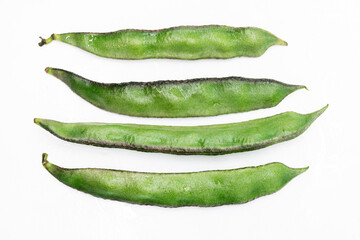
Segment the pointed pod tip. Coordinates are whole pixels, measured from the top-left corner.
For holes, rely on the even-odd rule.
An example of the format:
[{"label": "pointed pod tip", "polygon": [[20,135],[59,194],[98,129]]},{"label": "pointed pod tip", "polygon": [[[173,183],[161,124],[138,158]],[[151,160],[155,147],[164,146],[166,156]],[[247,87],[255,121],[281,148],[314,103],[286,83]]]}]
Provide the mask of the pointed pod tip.
[{"label": "pointed pod tip", "polygon": [[304,85],[297,85],[297,86],[296,90],[303,89],[308,90],[308,88]]},{"label": "pointed pod tip", "polygon": [[308,120],[308,126],[310,126],[312,122],[314,122],[318,117],[322,115],[324,111],[328,108],[329,105],[327,103],[327,105],[320,109],[311,113],[305,114],[306,115],[310,117]]},{"label": "pointed pod tip", "polygon": [[303,89],[308,90],[308,88],[304,85],[289,85],[291,90],[291,92],[292,92]]},{"label": "pointed pod tip", "polygon": [[328,108],[329,104],[327,104],[327,105],[322,108],[323,109],[318,110],[319,115],[320,115]]},{"label": "pointed pod tip", "polygon": [[308,114],[308,115],[312,115],[314,119],[314,120],[320,116],[320,114],[321,116],[323,112],[328,108],[329,104],[327,104],[327,105],[320,109],[314,112]]},{"label": "pointed pod tip", "polygon": [[309,166],[303,168],[299,168],[297,169],[298,175],[304,173],[302,172],[306,172],[309,168]]},{"label": "pointed pod tip", "polygon": [[294,178],[300,175],[305,172],[309,169],[309,166],[301,168],[292,168],[291,175],[292,178]]},{"label": "pointed pod tip", "polygon": [[283,46],[288,46],[288,43],[285,41],[279,38],[278,39],[277,44]]}]

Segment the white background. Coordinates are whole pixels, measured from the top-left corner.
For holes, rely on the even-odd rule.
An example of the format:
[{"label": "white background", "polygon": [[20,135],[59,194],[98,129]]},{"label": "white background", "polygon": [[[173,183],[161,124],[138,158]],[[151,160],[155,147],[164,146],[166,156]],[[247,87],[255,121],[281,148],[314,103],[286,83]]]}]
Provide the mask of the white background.
[{"label": "white background", "polygon": [[[0,1],[1,47],[1,112],[0,137],[1,170],[0,239],[7,239],[257,239],[360,239],[360,215],[359,178],[360,156],[358,140],[359,132],[359,107],[360,1],[309,0],[303,1],[194,1],[63,1]],[[97,198],[74,190],[58,182],[41,166],[41,155],[44,151],[49,154],[49,161],[64,167],[92,167],[154,172],[178,172],[238,168],[278,161],[292,167],[310,166],[309,170],[292,181],[279,192],[245,204],[210,208],[187,207],[183,208],[165,208],[136,205]],[[264,110],[206,118],[168,119],[144,119],[113,114],[96,108],[77,96],[58,80],[44,72],[46,66],[62,68],[99,82],[114,82],[171,80],[204,77],[240,76],[258,78],[272,78],[286,83],[307,85],[309,91],[301,90],[292,94],[276,107]],[[178,156],[156,153],[145,153],[127,150],[102,148],[69,143],[56,138],[33,123],[34,116],[68,122],[87,121],[179,125],[192,125],[226,123],[268,116],[285,111],[311,112],[319,109],[327,104],[329,108],[304,134],[293,140],[256,151],[219,156]],[[127,61],[101,58],[66,44],[55,42],[41,48],[37,44],[40,36],[47,37],[54,33],[86,31],[105,32],[127,28],[156,29],[181,25],[200,25],[219,24],[239,27],[252,26],[266,29],[289,43],[288,47],[274,46],[259,58],[240,58],[225,60],[200,60],[196,61],[156,60]]]}]

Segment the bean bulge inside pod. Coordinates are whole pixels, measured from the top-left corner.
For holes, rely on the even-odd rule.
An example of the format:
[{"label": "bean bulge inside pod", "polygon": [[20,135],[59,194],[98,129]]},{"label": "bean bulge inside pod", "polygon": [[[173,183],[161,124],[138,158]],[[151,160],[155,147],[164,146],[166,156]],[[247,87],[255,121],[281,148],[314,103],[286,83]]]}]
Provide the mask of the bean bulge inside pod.
[{"label": "bean bulge inside pod", "polygon": [[291,85],[269,79],[254,79],[238,77],[212,78],[194,79],[179,81],[134,82],[115,84],[107,84],[95,82],[84,78],[71,72],[60,69],[52,68],[46,68],[46,72],[56,77],[66,84],[71,90],[84,99],[94,105],[104,110],[116,113],[133,116],[144,117],[165,117],[169,118],[182,117],[191,117],[210,116],[248,111],[273,107],[277,105],[288,95],[295,91],[307,87],[300,85]]},{"label": "bean bulge inside pod", "polygon": [[84,50],[103,57],[119,59],[136,59],[159,58],[182,59],[189,60],[215,58],[223,59],[246,56],[249,57],[256,57],[260,56],[270,47],[274,45],[282,45],[286,47],[287,43],[269,32],[259,28],[249,27],[238,28],[234,27],[213,25],[207,26],[182,26],[157,30],[143,30],[129,29],[106,33],[73,33],[53,34],[47,39],[42,39],[39,45],[42,46],[51,42],[54,40],[66,43],[80,48]]},{"label": "bean bulge inside pod", "polygon": [[197,154],[214,155],[253,150],[266,147],[274,144],[292,139],[300,135],[326,110],[327,106],[310,114],[301,114],[293,112],[287,112],[265,118],[236,123],[198,126],[168,126],[125,124],[101,123],[65,123],[51,120],[36,118],[34,122],[51,133],[60,138],[67,141],[104,147],[112,147],[130,149],[151,152],[159,152],[177,154]]},{"label": "bean bulge inside pod", "polygon": [[47,161],[47,154],[43,154],[43,166],[56,178],[63,183],[73,188],[98,197],[139,204],[154,205],[166,207],[197,206],[207,207],[231,204],[244,203],[265,195],[271,194],[279,190],[295,177],[309,169],[307,168],[290,168],[281,163],[272,163],[255,167],[249,167],[237,169],[182,173],[153,173],[135,172],[118,170],[85,168],[81,169],[68,169],[57,166]]}]

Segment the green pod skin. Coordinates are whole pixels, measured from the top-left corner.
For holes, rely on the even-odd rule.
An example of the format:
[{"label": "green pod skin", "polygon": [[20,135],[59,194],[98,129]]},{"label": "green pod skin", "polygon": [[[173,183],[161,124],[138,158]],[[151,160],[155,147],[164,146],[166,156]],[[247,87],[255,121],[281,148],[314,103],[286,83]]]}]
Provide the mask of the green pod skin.
[{"label": "green pod skin", "polygon": [[81,191],[98,197],[132,203],[147,205],[155,205],[165,207],[198,206],[207,207],[223,205],[244,203],[265,195],[271,194],[279,190],[295,177],[306,171],[309,167],[303,168],[291,168],[281,163],[272,163],[260,166],[235,169],[184,173],[150,173],[103,169],[93,169],[89,168],[77,169],[68,169],[57,166],[47,161],[47,154],[43,154],[43,165],[53,176],[66,185]]},{"label": "green pod skin", "polygon": [[259,149],[277,143],[292,139],[298,136],[306,130],[316,118],[320,116],[325,110],[327,106],[317,111],[309,114],[300,114],[293,112],[287,112],[265,118],[236,123],[212,125],[194,126],[167,126],[124,124],[88,123],[64,123],[56,121],[36,118],[34,122],[56,136],[67,141],[104,147],[112,147],[130,149],[149,152],[159,152],[177,154],[192,154],[215,155]]},{"label": "green pod skin", "polygon": [[307,87],[299,85],[291,85],[268,79],[252,79],[236,77],[196,79],[178,81],[132,82],[117,84],[107,84],[91,81],[73,73],[61,69],[51,68],[46,68],[45,71],[59,79],[67,85],[71,90],[84,99],[94,105],[104,110],[125,115],[141,117],[165,117],[169,118],[182,117],[189,117],[212,116],[223,114],[242,112],[265,108],[273,107],[279,104],[286,96],[295,91]]},{"label": "green pod skin", "polygon": [[60,41],[75,46],[99,56],[103,57],[119,59],[139,59],[158,58],[181,59],[189,60],[214,58],[223,59],[245,56],[252,57],[256,57],[260,56],[270,47],[274,45],[280,45],[287,46],[286,42],[278,38],[272,34],[262,29],[250,27],[241,28],[237,28],[226,26],[210,25],[208,26],[182,26],[158,30],[142,30],[128,29],[115,32],[105,33],[75,33],[53,34],[47,39],[41,38],[40,46],[47,44],[54,40]]}]

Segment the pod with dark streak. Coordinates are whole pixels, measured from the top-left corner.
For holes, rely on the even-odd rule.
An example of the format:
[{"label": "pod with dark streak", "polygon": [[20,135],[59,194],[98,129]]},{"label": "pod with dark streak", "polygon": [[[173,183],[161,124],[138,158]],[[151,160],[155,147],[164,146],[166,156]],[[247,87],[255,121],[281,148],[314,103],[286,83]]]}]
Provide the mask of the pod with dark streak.
[{"label": "pod with dark streak", "polygon": [[244,56],[253,57],[261,56],[268,48],[274,45],[287,45],[287,43],[267,31],[257,28],[250,27],[238,28],[226,26],[212,25],[206,26],[182,26],[157,30],[142,30],[128,29],[115,32],[105,33],[75,33],[53,34],[47,39],[42,39],[39,45],[42,46],[49,43],[54,40],[60,41],[80,48],[84,50],[103,57],[121,59],[138,59],[157,58],[186,59],[190,60],[199,59],[217,58],[224,59]]},{"label": "pod with dark streak", "polygon": [[300,114],[293,112],[287,112],[265,118],[242,122],[226,124],[195,126],[167,126],[124,124],[96,123],[64,123],[56,121],[36,118],[34,122],[56,136],[67,141],[104,147],[110,147],[123,148],[151,152],[160,152],[176,154],[197,154],[212,155],[254,150],[295,138],[304,132],[311,124],[318,117],[324,112],[327,106],[315,112],[308,114]]},{"label": "pod with dark streak", "polygon": [[279,190],[295,177],[306,171],[309,167],[303,168],[290,168],[281,163],[272,163],[260,166],[236,169],[183,173],[150,173],[103,169],[93,169],[89,168],[77,169],[66,169],[47,162],[47,154],[43,154],[43,166],[56,178],[63,183],[71,187],[81,191],[98,197],[132,203],[167,207],[198,206],[206,207],[223,205],[244,203],[265,195],[271,194]]},{"label": "pod with dark streak", "polygon": [[280,103],[286,96],[295,91],[307,87],[299,85],[291,85],[268,79],[252,79],[237,77],[215,78],[197,79],[178,81],[134,82],[115,84],[108,84],[93,82],[73,73],[64,70],[53,68],[46,68],[46,72],[56,77],[65,83],[71,90],[90,103],[100,108],[108,111],[126,115],[142,117],[166,117],[170,118],[181,117],[188,117],[211,116],[223,114],[242,112],[265,108],[273,107]]}]

